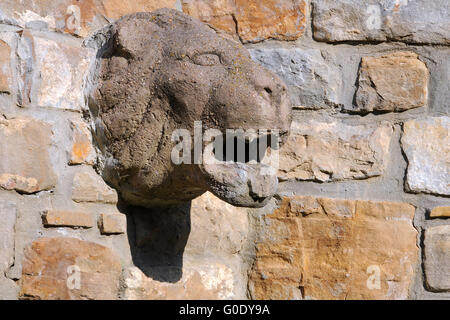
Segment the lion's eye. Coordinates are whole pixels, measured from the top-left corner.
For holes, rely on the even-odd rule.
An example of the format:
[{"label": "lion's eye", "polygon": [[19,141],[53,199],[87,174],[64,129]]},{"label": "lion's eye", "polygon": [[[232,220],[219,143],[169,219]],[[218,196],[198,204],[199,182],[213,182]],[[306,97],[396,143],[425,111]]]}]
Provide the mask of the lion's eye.
[{"label": "lion's eye", "polygon": [[219,65],[220,63],[220,57],[216,54],[210,53],[206,53],[204,54],[199,54],[195,55],[192,59],[192,61],[196,64],[204,66],[212,66]]}]

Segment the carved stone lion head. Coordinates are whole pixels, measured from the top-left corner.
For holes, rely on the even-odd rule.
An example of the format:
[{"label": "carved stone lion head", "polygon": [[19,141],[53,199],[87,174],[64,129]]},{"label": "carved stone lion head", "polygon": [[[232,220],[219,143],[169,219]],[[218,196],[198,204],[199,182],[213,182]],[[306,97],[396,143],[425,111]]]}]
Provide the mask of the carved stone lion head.
[{"label": "carved stone lion head", "polygon": [[175,144],[172,140],[172,133],[177,129],[186,129],[194,133],[194,121],[201,121],[204,128],[215,128],[223,132],[227,129],[270,129],[286,133],[290,124],[290,105],[286,86],[277,76],[252,61],[246,49],[240,44],[219,34],[209,26],[175,10],[162,9],[151,13],[138,13],[126,16],[94,35],[94,40],[101,43],[89,95],[89,106],[95,121],[95,136],[102,155],[100,169],[105,180],[118,190],[124,200],[133,205],[148,207],[176,205],[191,200],[209,190],[224,200],[236,206],[260,207],[266,204],[276,190],[277,179],[275,174],[261,175],[261,164],[228,162],[214,165],[196,164],[175,165],[171,160],[171,154]]}]

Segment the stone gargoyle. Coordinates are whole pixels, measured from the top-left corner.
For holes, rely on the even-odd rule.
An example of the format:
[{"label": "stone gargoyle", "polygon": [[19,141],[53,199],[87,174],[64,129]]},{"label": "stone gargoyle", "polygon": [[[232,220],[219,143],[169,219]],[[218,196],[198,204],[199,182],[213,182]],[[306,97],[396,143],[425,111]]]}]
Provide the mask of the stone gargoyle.
[{"label": "stone gargoyle", "polygon": [[[285,84],[274,74],[252,61],[246,49],[239,43],[229,38],[205,24],[175,10],[163,9],[150,13],[138,13],[126,16],[99,31],[92,38],[98,49],[96,64],[91,74],[88,97],[89,106],[95,128],[95,138],[102,156],[99,167],[104,179],[119,192],[124,201],[132,205],[150,208],[176,205],[187,202],[209,190],[224,201],[236,206],[263,207],[276,191],[277,183],[276,174],[261,174],[261,162],[235,162],[231,161],[209,164],[174,164],[171,155],[175,144],[171,136],[176,129],[184,129],[194,133],[194,123],[200,121],[203,128],[214,128],[224,132],[228,129],[266,129],[280,132],[280,137],[287,133],[290,123],[291,108]],[[251,143],[262,137],[257,134]]]}]

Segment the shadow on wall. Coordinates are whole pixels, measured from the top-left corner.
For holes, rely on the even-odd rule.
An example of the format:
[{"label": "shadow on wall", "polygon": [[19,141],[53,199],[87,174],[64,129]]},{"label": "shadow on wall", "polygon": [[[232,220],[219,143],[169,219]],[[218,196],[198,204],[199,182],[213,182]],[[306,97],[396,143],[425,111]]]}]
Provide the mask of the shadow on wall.
[{"label": "shadow on wall", "polygon": [[191,229],[191,221],[190,217],[191,205],[191,201],[181,206],[170,208],[151,209],[139,207],[127,207],[126,210],[128,218],[127,230],[128,234],[128,238],[134,265],[140,269],[147,277],[160,282],[176,283],[182,278],[183,268],[183,254]]}]

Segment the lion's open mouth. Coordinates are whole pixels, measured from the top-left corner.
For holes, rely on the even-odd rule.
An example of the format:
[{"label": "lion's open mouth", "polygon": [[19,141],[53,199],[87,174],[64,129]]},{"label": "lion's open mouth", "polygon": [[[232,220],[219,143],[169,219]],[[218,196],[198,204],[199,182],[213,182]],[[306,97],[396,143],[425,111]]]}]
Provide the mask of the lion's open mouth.
[{"label": "lion's open mouth", "polygon": [[218,161],[244,163],[261,163],[268,152],[268,150],[276,150],[284,144],[287,136],[287,131],[273,133],[269,130],[260,132],[253,135],[239,136],[233,136],[221,140],[222,144],[219,148],[215,147],[213,151],[215,157]]},{"label": "lion's open mouth", "polygon": [[287,135],[285,132],[276,134],[270,131],[261,134],[259,133],[252,136],[240,137],[233,136],[222,140],[214,145],[213,155],[214,159],[210,162],[202,165],[202,169],[208,178],[208,186],[210,191],[223,200],[236,206],[249,207],[264,207],[276,191],[278,181],[277,177],[278,163],[278,152],[279,148],[284,142]]}]

